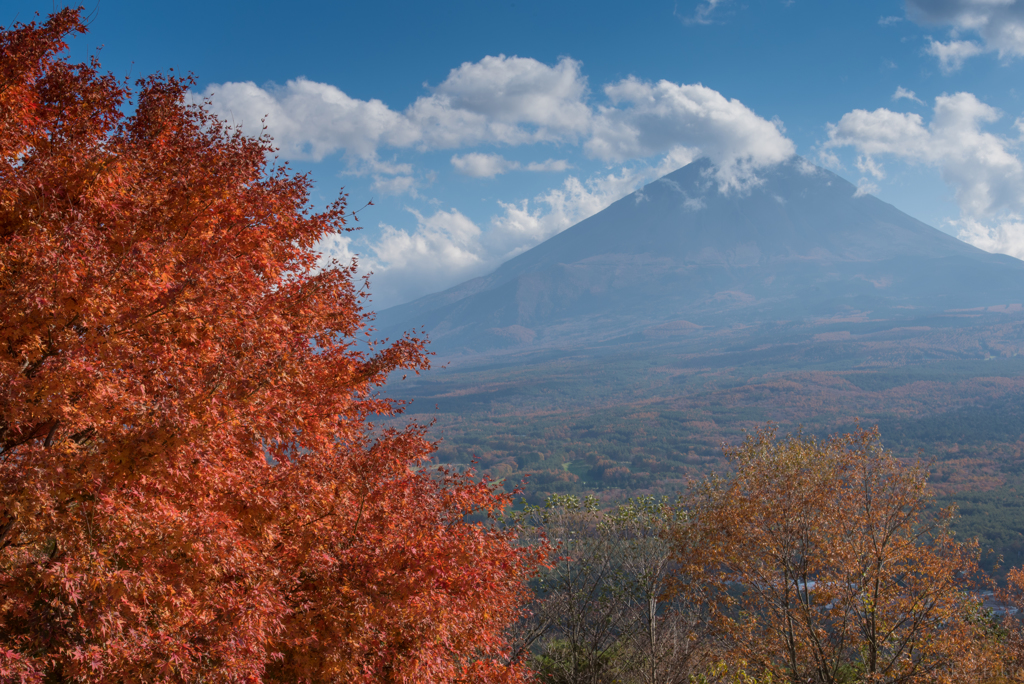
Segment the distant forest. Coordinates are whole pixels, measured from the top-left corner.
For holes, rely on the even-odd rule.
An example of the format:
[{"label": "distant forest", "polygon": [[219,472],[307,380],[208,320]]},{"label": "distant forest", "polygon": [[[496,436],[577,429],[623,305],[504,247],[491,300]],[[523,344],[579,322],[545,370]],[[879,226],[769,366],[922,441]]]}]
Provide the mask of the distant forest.
[{"label": "distant forest", "polygon": [[908,365],[864,367],[847,362],[841,344],[817,346],[818,363],[808,366],[806,352],[790,347],[791,363],[763,365],[757,355],[740,354],[738,362],[723,354],[717,367],[704,358],[675,357],[666,349],[619,348],[561,355],[553,352],[481,366],[434,372],[412,386],[411,417],[438,421],[431,434],[440,439],[436,456],[441,463],[470,465],[502,483],[506,490],[521,489],[524,502],[541,505],[552,494],[595,495],[608,506],[636,495],[674,496],[684,491],[689,481],[726,468],[722,447],[739,443],[746,432],[773,421],[783,430],[821,437],[877,424],[884,444],[903,460],[928,462],[940,506],[959,505],[962,517],[955,526],[961,536],[978,538],[986,550],[982,565],[999,576],[1007,567],[1024,562],[1024,503],[1017,493],[1024,490],[1024,355],[977,358],[912,359]]}]

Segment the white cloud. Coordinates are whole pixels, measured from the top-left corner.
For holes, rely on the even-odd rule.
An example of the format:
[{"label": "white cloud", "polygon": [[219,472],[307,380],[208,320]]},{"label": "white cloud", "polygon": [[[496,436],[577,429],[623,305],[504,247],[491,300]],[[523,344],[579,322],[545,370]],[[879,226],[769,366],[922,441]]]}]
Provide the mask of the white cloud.
[{"label": "white cloud", "polygon": [[512,203],[499,202],[504,214],[492,218],[492,229],[488,232],[487,237],[495,259],[499,263],[528,249],[582,220],[599,212],[615,201],[630,193],[646,179],[647,175],[623,167],[619,173],[595,177],[583,182],[572,176],[566,179],[561,187],[553,189],[534,198],[532,208],[528,200]]},{"label": "white cloud", "polygon": [[955,223],[959,238],[975,246],[990,252],[1003,253],[1024,260],[1024,218],[1017,216],[1009,216],[994,225],[987,225],[971,219],[961,219]]},{"label": "white cloud", "polygon": [[412,123],[379,100],[364,101],[352,98],[332,85],[310,81],[302,77],[289,81],[283,86],[272,85],[262,88],[251,82],[214,84],[204,90],[201,97],[210,99],[214,113],[251,133],[260,128],[263,120],[284,157],[317,160],[342,149],[356,158],[372,159],[380,145],[403,147],[414,143],[422,136]]},{"label": "white cloud", "polygon": [[[419,122],[434,147],[456,147],[465,144],[464,140],[480,134],[450,129],[444,121],[446,114],[438,110],[465,112],[484,117],[488,130],[480,139],[511,144],[572,139],[589,129],[590,110],[584,101],[587,91],[586,78],[580,74],[581,63],[564,56],[553,68],[533,59],[499,55],[486,57],[476,63],[465,63],[450,72],[448,78],[435,89],[432,95],[421,98],[411,106],[408,115],[411,119]],[[436,128],[427,125],[436,121]]]},{"label": "white cloud", "polygon": [[923,105],[925,103],[916,96],[915,92],[904,88],[902,86],[898,86],[892,97],[893,102],[902,99],[907,99]]},{"label": "white cloud", "polygon": [[998,120],[1002,113],[968,93],[957,93],[936,98],[931,122],[926,125],[920,115],[913,113],[897,113],[883,108],[873,111],[855,110],[844,115],[837,124],[829,124],[829,139],[822,151],[828,155],[836,147],[851,146],[859,152],[858,167],[878,178],[885,176],[878,157],[888,156],[937,168],[948,185],[953,188],[960,210],[959,228],[961,238],[986,249],[995,248],[1002,252],[1019,254],[1024,247],[1024,233],[1020,229],[1020,215],[1024,213],[1024,164],[1015,152],[1017,142],[985,131],[984,126]]},{"label": "white cloud", "polygon": [[929,46],[925,49],[926,53],[936,57],[939,61],[940,70],[947,75],[959,70],[968,58],[981,54],[986,51],[978,44],[968,41],[952,40],[948,43],[931,40]]},{"label": "white cloud", "polygon": [[523,165],[518,162],[508,160],[497,154],[470,153],[463,155],[454,155],[450,161],[457,171],[466,175],[479,178],[491,178],[511,170],[524,170],[534,172],[561,172],[570,168],[568,161],[551,159],[541,162],[533,162]]},{"label": "white cloud", "polygon": [[902,21],[902,18],[898,16],[883,16],[879,18],[878,23],[879,25],[886,26],[892,25]]},{"label": "white cloud", "polygon": [[410,176],[396,176],[392,177],[375,177],[371,189],[386,195],[396,195],[409,194],[414,197],[418,196],[416,189],[416,182],[414,178]]},{"label": "white cloud", "polygon": [[[590,156],[613,162],[665,154],[680,147],[711,158],[718,168],[718,179],[722,190],[743,188],[756,181],[757,170],[787,159],[796,149],[785,136],[781,122],[764,120],[738,101],[699,84],[649,83],[632,77],[603,87],[610,105],[591,107],[586,101],[589,90],[579,62],[566,57],[551,67],[532,59],[499,55],[457,67],[429,94],[419,98],[403,112],[393,111],[381,101],[353,99],[336,87],[299,78],[285,84],[260,87],[250,82],[210,85],[202,94],[211,100],[214,113],[251,131],[264,122],[284,157],[318,161],[331,154],[344,152],[352,173],[412,177],[410,165],[378,158],[384,148],[428,150],[474,147],[482,144],[519,145],[542,143],[581,144]],[[503,157],[475,152],[451,158],[456,168],[470,175],[490,177],[517,167],[513,162],[498,162]],[[562,159],[525,165],[526,170],[561,170],[569,167]],[[396,186],[410,181],[378,181],[381,187]]]},{"label": "white cloud", "polygon": [[885,175],[884,170],[881,165],[877,163],[873,157],[862,155],[856,159],[856,168],[862,173],[868,173],[878,179],[884,179]]},{"label": "white cloud", "polygon": [[451,163],[459,173],[478,178],[492,178],[497,175],[502,174],[511,169],[518,168],[518,164],[510,161],[497,154],[470,153],[462,156],[454,155],[451,159]]},{"label": "white cloud", "polygon": [[672,172],[682,167],[687,165],[700,157],[700,150],[697,148],[678,145],[671,148],[665,155],[655,168],[653,174],[656,177],[660,177]]},{"label": "white cloud", "polygon": [[372,288],[376,308],[382,308],[424,295],[478,274],[483,264],[480,242],[481,230],[468,218],[454,208],[449,211],[440,210],[429,216],[410,210],[416,221],[416,229],[406,230],[382,223],[380,238],[368,245],[370,253],[361,265],[364,270],[373,271]]},{"label": "white cloud", "polygon": [[339,234],[335,233],[328,236],[320,241],[317,246],[321,256],[318,260],[317,267],[323,269],[332,266],[332,262],[342,266],[347,266],[357,259],[357,254],[352,248],[353,239],[350,234]]},{"label": "white cloud", "polygon": [[932,42],[929,52],[942,59],[942,51],[961,51],[948,57],[950,69],[955,70],[967,58],[986,51],[996,51],[1001,58],[1024,56],[1024,0],[907,0],[907,16],[919,24],[951,26],[955,32],[973,32],[983,40],[983,46],[968,42],[954,40],[947,44]]},{"label": "white cloud", "polygon": [[[819,172],[819,168],[805,158],[801,157],[798,158],[796,168],[802,175],[815,175]],[[837,163],[838,159],[836,159]]]},{"label": "white cloud", "polygon": [[571,166],[567,160],[548,159],[542,162],[529,162],[524,168],[529,171],[534,172],[562,172],[568,170]]},{"label": "white cloud", "polygon": [[358,176],[370,174],[373,179],[371,190],[387,195],[399,195],[408,194],[413,197],[418,197],[417,188],[420,184],[413,175],[414,171],[411,163],[401,163],[394,160],[382,160],[374,156],[366,159],[352,160],[349,166],[348,172]]},{"label": "white cloud", "polygon": [[393,159],[392,161],[381,160],[375,156],[354,161],[350,166],[348,171],[354,175],[360,175],[371,174],[375,176],[388,175],[411,175],[414,171],[411,163],[400,163]]},{"label": "white cloud", "polygon": [[869,181],[865,178],[861,178],[858,182],[854,197],[860,197],[871,194],[877,193],[879,189],[878,185]]},{"label": "white cloud", "polygon": [[756,171],[786,160],[795,153],[795,148],[777,124],[760,117],[737,100],[729,100],[716,91],[701,85],[679,85],[663,80],[653,84],[631,77],[605,87],[604,92],[613,105],[599,107],[591,139],[584,145],[588,154],[597,158],[617,161],[660,154],[681,146],[698,149],[715,164],[717,178],[721,190],[742,189],[756,182]]},{"label": "white cloud", "polygon": [[713,21],[711,17],[717,7],[725,3],[728,0],[708,0],[697,5],[692,16],[681,17],[682,21],[687,24],[709,24]]},{"label": "white cloud", "polygon": [[436,266],[459,269],[473,266],[480,261],[478,243],[481,231],[472,221],[454,208],[450,211],[439,210],[429,217],[425,217],[417,210],[409,210],[417,219],[417,229],[412,233],[384,224],[382,237],[372,246],[375,260],[390,267],[407,267],[415,263],[423,263],[430,267]]},{"label": "white cloud", "polygon": [[485,143],[521,144],[548,141],[574,141],[587,132],[592,112],[584,101],[588,88],[578,61],[565,57],[552,67],[533,59],[498,55],[456,67],[431,94],[419,98],[403,112],[395,112],[378,99],[366,101],[351,98],[337,87],[300,78],[288,81],[284,86],[272,85],[260,87],[251,82],[208,85],[201,96],[211,99],[213,112],[251,131],[265,119],[267,127],[285,157],[318,160],[342,150],[352,159],[373,159],[379,147],[442,149]]}]

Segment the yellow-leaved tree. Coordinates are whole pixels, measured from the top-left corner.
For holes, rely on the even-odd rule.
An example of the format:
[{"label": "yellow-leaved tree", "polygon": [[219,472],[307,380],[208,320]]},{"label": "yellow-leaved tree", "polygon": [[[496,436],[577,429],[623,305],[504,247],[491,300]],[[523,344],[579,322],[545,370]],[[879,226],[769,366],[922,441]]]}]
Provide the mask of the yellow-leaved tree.
[{"label": "yellow-leaved tree", "polygon": [[980,578],[977,543],[957,541],[950,527],[954,510],[933,511],[925,467],[904,465],[882,447],[877,431],[862,430],[822,441],[798,436],[780,438],[773,428],[759,430],[729,454],[736,471],[727,477],[710,479],[689,496],[690,524],[677,529],[677,541],[688,576],[698,577],[728,641],[732,658],[776,682],[840,684],[851,682],[906,684],[921,682],[981,682],[1000,670],[1000,645],[990,637],[972,582]]}]

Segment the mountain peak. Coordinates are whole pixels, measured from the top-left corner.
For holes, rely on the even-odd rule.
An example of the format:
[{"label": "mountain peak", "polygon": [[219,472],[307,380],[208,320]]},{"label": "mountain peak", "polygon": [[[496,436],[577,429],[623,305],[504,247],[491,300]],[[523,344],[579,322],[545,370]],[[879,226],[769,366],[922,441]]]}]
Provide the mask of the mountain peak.
[{"label": "mountain peak", "polygon": [[853,311],[892,316],[1007,303],[1007,292],[1024,292],[1024,262],[1006,256],[988,254],[924,224],[872,196],[859,194],[851,182],[797,157],[759,173],[759,181],[743,190],[719,190],[710,161],[703,158],[656,180],[499,267],[491,274],[380,313],[377,323],[383,332],[425,326],[440,352],[546,345],[608,338],[681,320],[706,327],[779,319],[794,319]]}]

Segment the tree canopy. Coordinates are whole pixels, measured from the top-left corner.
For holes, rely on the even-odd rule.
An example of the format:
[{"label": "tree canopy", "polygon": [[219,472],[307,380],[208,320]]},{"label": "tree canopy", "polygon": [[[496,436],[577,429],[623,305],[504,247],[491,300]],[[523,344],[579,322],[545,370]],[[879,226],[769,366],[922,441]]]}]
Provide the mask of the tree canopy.
[{"label": "tree canopy", "polygon": [[835,684],[864,681],[896,684],[983,681],[1002,667],[999,640],[990,639],[977,589],[981,588],[977,541],[958,541],[949,527],[955,512],[932,507],[926,467],[902,464],[883,448],[876,430],[861,430],[820,441],[798,435],[780,439],[771,427],[751,434],[742,446],[728,452],[736,470],[724,479],[711,478],[693,491],[687,504],[693,523],[676,529],[677,546],[685,561],[685,572],[708,601],[730,643],[731,658],[748,663],[775,681]]},{"label": "tree canopy", "polygon": [[344,196],[320,212],[310,206],[311,179],[274,162],[267,137],[246,137],[187,100],[189,79],[153,74],[131,85],[101,71],[99,62],[71,63],[63,54],[68,36],[86,31],[78,11],[62,10],[43,23],[16,24],[0,32],[0,643],[0,680],[29,682],[112,681],[519,681],[520,665],[507,662],[503,627],[516,618],[536,551],[511,544],[510,533],[466,520],[466,513],[495,511],[508,502],[485,483],[454,473],[426,469],[432,448],[422,427],[380,429],[372,421],[398,413],[402,406],[376,393],[391,371],[429,366],[423,340],[414,335],[375,344],[354,264],[328,263],[316,247],[325,237],[351,229]]}]

